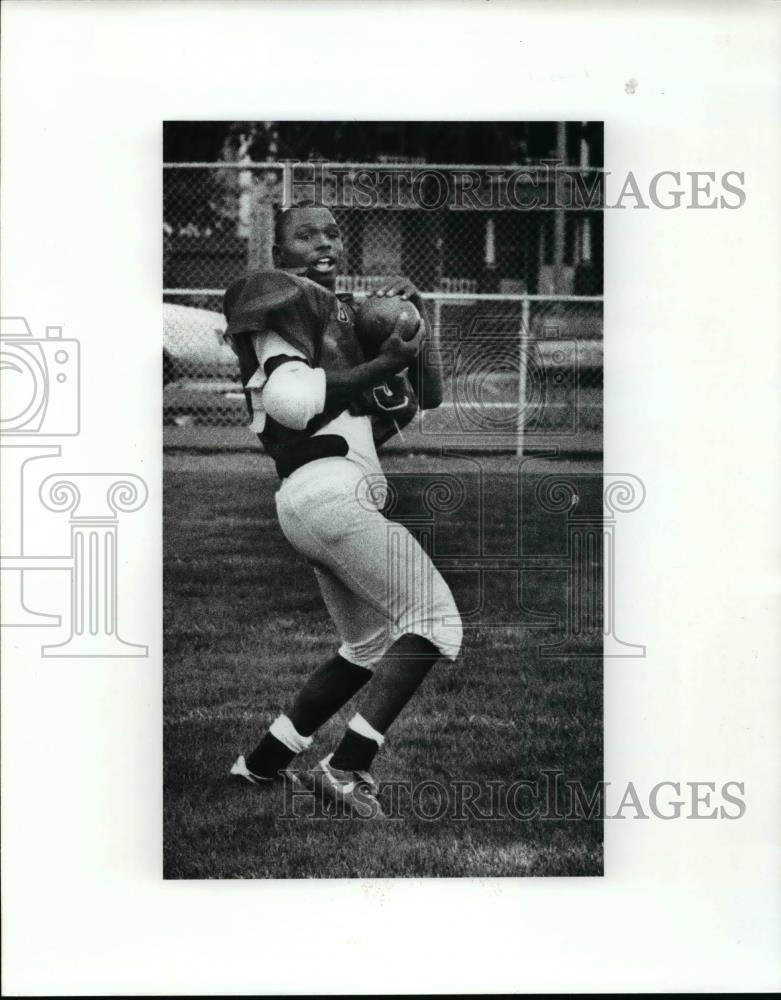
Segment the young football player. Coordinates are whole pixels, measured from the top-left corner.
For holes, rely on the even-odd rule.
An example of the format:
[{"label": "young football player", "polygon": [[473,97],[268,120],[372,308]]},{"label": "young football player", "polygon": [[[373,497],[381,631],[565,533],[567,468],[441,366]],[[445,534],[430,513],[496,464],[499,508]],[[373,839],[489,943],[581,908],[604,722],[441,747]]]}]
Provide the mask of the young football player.
[{"label": "young football player", "polygon": [[[361,705],[334,751],[323,758],[315,772],[319,787],[363,816],[380,814],[370,767],[391,726],[438,658],[456,659],[462,642],[461,622],[450,589],[420,545],[404,527],[389,521],[381,512],[386,484],[376,449],[421,408],[437,407],[442,399],[442,383],[437,344],[424,319],[411,341],[403,339],[398,322],[376,357],[367,357],[356,330],[351,297],[333,292],[343,253],[340,231],[329,209],[308,203],[282,212],[276,224],[273,271],[253,272],[233,284],[225,294],[226,338],[236,352],[255,430],[275,463],[281,482],[275,499],[280,526],[290,544],[312,564],[326,606],[342,641],[338,651],[307,680],[291,704],[273,722],[253,751],[232,764],[231,775],[264,786],[288,771],[295,756],[311,746],[315,732],[369,682]],[[392,279],[373,294],[410,300],[425,317],[424,303],[408,279]],[[427,337],[425,357],[419,353]]]}]

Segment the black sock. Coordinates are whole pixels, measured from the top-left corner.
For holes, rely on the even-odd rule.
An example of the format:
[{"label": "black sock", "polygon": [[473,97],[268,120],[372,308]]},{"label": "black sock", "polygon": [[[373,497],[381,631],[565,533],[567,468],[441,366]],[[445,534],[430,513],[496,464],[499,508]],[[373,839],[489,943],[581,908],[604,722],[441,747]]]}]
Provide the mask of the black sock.
[{"label": "black sock", "polygon": [[394,643],[376,667],[372,683],[361,705],[360,712],[364,719],[380,734],[385,735],[392,724],[410,700],[441,654],[438,648],[427,639],[416,634],[405,634]]},{"label": "black sock", "polygon": [[329,766],[342,770],[369,770],[373,760],[378,750],[379,746],[375,740],[364,736],[348,728],[334,753]]},{"label": "black sock", "polygon": [[277,773],[288,766],[296,755],[293,751],[271,734],[267,733],[258,745],[246,759],[246,765],[251,772],[259,777],[270,778],[276,777]]},{"label": "black sock", "polygon": [[312,674],[301,689],[292,707],[287,714],[297,731],[303,736],[311,736],[358,692],[372,676],[371,670],[354,664],[337,654]]}]

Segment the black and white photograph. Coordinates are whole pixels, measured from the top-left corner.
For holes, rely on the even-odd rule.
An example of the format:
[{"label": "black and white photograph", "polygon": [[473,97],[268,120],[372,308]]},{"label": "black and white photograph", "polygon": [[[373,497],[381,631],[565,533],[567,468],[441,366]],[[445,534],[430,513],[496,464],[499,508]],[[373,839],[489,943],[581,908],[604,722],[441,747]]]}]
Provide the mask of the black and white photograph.
[{"label": "black and white photograph", "polygon": [[0,617],[2,996],[513,995],[777,993],[781,984],[781,673],[781,448],[781,229],[781,6],[773,0],[686,4],[503,0],[5,0],[0,5]]},{"label": "black and white photograph", "polygon": [[165,874],[170,878],[602,875],[602,204],[603,128],[600,122],[165,122],[164,126]]}]

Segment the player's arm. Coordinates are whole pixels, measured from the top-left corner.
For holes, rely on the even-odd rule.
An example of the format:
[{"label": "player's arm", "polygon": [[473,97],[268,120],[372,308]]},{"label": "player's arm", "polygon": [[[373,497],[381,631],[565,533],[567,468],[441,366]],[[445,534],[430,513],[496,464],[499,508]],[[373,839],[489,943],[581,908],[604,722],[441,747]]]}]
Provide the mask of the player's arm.
[{"label": "player's arm", "polygon": [[431,328],[425,317],[425,313],[421,312],[422,322],[425,328],[425,344],[415,361],[410,365],[407,375],[418,400],[421,409],[432,409],[440,406],[443,400],[443,381],[442,372],[443,364],[440,349],[438,333]]},{"label": "player's arm", "polygon": [[382,383],[386,378],[412,366],[424,341],[424,334],[422,329],[410,340],[404,339],[399,335],[404,322],[399,318],[393,331],[383,344],[380,355],[347,371],[328,372],[326,376],[326,406],[347,405],[368,389]]},{"label": "player's arm", "polygon": [[294,355],[276,354],[264,361],[264,373],[266,377],[261,396],[263,408],[267,414],[279,424],[290,429],[304,430],[311,419],[325,411],[326,379],[324,369],[314,367],[306,360]]},{"label": "player's arm", "polygon": [[400,338],[400,323],[383,346],[383,351],[378,357],[345,371],[326,372],[323,368],[314,367],[304,358],[293,353],[274,353],[262,358],[265,381],[261,392],[264,411],[278,423],[291,429],[304,430],[311,419],[327,411],[338,413],[363,392],[412,363],[422,341],[421,335],[408,341]]},{"label": "player's arm", "polygon": [[422,317],[422,336],[425,340],[425,345],[409,368],[407,375],[418,400],[421,409],[432,409],[437,407],[443,402],[443,385],[442,370],[443,366],[440,348],[438,331],[435,331],[428,320],[426,309],[420,293],[409,279],[400,276],[387,281],[372,293],[378,297],[398,296],[413,303]]}]

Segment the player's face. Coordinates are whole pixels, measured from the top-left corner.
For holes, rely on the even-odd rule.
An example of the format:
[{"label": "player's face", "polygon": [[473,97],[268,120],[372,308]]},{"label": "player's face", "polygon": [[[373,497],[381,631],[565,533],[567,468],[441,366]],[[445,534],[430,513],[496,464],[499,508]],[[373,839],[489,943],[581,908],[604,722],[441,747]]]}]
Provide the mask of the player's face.
[{"label": "player's face", "polygon": [[327,288],[333,290],[342,259],[343,247],[340,231],[330,211],[326,208],[306,207],[293,210],[285,222],[280,242],[275,248],[275,263],[278,267],[301,274]]}]

